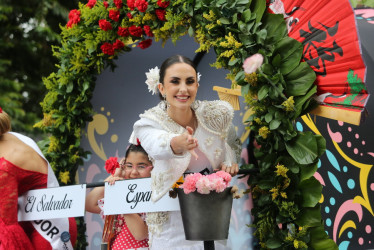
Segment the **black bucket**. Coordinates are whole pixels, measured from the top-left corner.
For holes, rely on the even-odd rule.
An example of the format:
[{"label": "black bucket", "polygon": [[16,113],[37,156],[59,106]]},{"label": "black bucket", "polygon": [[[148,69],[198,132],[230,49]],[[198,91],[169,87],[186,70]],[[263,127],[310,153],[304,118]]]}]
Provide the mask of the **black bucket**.
[{"label": "black bucket", "polygon": [[229,227],[232,207],[232,200],[231,187],[225,189],[223,192],[219,193],[212,191],[208,194],[201,194],[196,191],[188,194],[184,193],[183,189],[177,189],[184,229],[186,240],[199,241],[203,241],[224,240],[228,238]]}]

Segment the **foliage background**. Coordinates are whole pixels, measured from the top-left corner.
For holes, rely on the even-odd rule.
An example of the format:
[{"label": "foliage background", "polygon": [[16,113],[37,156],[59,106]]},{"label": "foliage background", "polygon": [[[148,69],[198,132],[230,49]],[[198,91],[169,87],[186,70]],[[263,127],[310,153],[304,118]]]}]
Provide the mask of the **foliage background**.
[{"label": "foliage background", "polygon": [[78,4],[78,0],[19,0],[15,1],[7,0],[0,0],[0,7],[0,105],[12,118],[12,126],[14,131],[36,136],[42,133],[39,129],[33,128],[33,125],[42,118],[42,112],[40,104],[46,92],[46,89],[41,78],[47,76],[56,69],[55,65],[58,61],[52,54],[51,46],[60,44],[60,35],[61,30],[59,25],[66,23],[69,10],[73,8]]}]

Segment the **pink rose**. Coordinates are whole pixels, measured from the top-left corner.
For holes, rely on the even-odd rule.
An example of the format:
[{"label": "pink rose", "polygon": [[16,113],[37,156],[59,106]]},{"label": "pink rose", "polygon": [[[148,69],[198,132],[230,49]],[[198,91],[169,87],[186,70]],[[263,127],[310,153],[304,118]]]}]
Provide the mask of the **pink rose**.
[{"label": "pink rose", "polygon": [[202,194],[209,194],[212,189],[211,188],[211,183],[208,177],[204,176],[202,176],[196,183],[196,187],[198,192]]},{"label": "pink rose", "polygon": [[216,178],[211,181],[212,189],[219,193],[219,192],[223,192],[227,187],[227,183],[221,178]]},{"label": "pink rose", "polygon": [[226,172],[222,171],[218,171],[217,170],[216,175],[222,178],[227,184],[228,185],[232,178],[230,174]]},{"label": "pink rose", "polygon": [[245,73],[250,74],[254,72],[262,65],[263,61],[263,57],[262,55],[257,53],[246,59],[243,64],[243,68]]}]

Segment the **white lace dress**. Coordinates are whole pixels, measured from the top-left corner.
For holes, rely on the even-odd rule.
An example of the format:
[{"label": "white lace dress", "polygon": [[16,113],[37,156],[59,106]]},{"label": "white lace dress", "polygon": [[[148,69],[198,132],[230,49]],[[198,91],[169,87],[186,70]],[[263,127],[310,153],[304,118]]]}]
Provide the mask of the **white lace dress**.
[{"label": "white lace dress", "polygon": [[[200,155],[198,160],[193,159],[188,151],[183,155],[174,155],[170,147],[170,142],[172,138],[183,133],[185,129],[174,122],[160,106],[160,105],[153,108],[140,115],[141,119],[135,123],[133,133],[130,138],[130,143],[136,143],[136,138],[139,139],[143,147],[147,152],[154,166],[151,174],[152,178],[152,200],[156,201],[164,195],[168,195],[168,191],[184,172],[198,172],[207,168],[211,171],[219,168],[222,162],[229,166],[237,162],[240,152],[240,144],[233,127],[231,123],[233,116],[233,109],[227,102],[217,101],[210,102],[204,101],[199,104],[198,108],[194,110],[198,121],[198,126],[193,136],[199,140],[199,147],[196,151]],[[166,212],[148,213],[146,219],[149,230],[150,248],[163,250],[168,249],[190,250],[197,249],[204,249],[202,241],[187,241],[185,238],[181,214],[178,210],[177,212]],[[225,245],[225,241],[216,241],[215,244],[216,249],[228,249]]]}]

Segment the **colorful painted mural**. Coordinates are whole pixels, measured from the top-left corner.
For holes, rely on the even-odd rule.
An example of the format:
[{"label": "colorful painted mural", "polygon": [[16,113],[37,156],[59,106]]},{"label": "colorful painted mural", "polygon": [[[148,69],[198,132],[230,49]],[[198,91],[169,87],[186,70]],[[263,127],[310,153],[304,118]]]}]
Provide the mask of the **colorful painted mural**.
[{"label": "colorful painted mural", "polygon": [[[296,125],[299,130],[310,130],[317,134],[321,134],[326,138],[327,148],[325,155],[321,158],[318,171],[315,176],[323,186],[323,197],[321,198],[322,216],[325,222],[325,228],[328,234],[338,245],[340,250],[351,249],[374,249],[374,173],[373,169],[374,161],[374,135],[372,129],[374,125],[374,101],[370,98],[367,107],[369,116],[359,127],[346,123],[309,115],[303,117]],[[366,82],[370,93],[374,86],[373,60],[374,38],[374,9],[355,9],[364,59],[368,69]]]}]

